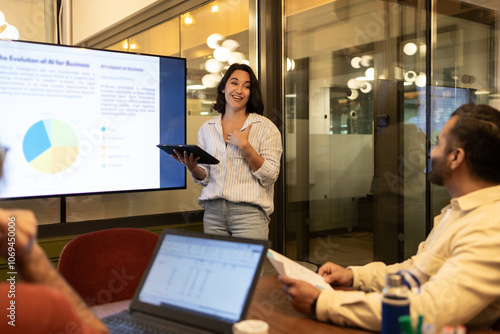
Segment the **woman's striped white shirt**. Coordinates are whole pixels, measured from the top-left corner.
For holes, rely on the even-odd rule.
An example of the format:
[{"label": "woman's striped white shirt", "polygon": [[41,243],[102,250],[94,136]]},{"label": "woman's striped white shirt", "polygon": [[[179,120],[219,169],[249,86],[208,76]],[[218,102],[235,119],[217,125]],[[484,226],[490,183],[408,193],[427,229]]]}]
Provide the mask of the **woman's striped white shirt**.
[{"label": "woman's striped white shirt", "polygon": [[258,205],[263,209],[268,217],[274,210],[273,200],[274,184],[279,175],[282,150],[281,134],[275,125],[265,117],[254,113],[250,113],[241,130],[246,129],[249,125],[253,124],[249,132],[248,141],[255,151],[265,159],[264,163],[257,171],[253,172],[240,149],[233,145],[225,143],[221,121],[221,115],[205,122],[201,127],[198,133],[198,145],[219,160],[219,164],[214,165],[200,164],[199,166],[206,171],[206,177],[202,180],[192,179],[198,184],[204,186],[199,202],[203,207],[203,201],[222,198],[232,202],[243,202]]}]

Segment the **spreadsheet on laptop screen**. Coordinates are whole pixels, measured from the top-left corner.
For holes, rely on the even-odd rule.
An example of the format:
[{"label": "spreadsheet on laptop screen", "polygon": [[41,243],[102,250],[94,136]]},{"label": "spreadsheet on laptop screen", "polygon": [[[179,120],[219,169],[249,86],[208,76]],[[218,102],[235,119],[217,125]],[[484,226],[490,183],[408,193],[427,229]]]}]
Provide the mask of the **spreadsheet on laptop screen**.
[{"label": "spreadsheet on laptop screen", "polygon": [[197,238],[175,235],[167,235],[159,250],[157,257],[153,263],[149,274],[139,294],[139,300],[144,303],[156,305],[166,305],[182,308],[230,321],[237,321],[242,313],[247,295],[255,275],[264,246],[237,242]]}]

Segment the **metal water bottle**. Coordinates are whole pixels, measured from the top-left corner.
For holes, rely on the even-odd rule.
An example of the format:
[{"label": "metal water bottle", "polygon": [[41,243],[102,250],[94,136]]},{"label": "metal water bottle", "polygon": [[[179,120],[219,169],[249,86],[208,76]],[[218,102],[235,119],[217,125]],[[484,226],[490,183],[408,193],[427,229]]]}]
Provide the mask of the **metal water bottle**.
[{"label": "metal water bottle", "polygon": [[382,319],[381,334],[395,334],[400,333],[400,329],[398,319],[400,316],[409,314],[409,291],[405,284],[402,275],[398,274],[387,274],[386,279],[386,284],[382,292]]}]

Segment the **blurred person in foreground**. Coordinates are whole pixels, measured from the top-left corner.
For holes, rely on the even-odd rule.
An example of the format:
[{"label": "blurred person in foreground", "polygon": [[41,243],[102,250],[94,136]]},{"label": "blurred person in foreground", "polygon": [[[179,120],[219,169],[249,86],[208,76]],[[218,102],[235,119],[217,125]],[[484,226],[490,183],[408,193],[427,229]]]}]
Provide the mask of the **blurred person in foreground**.
[{"label": "blurred person in foreground", "polygon": [[[36,240],[37,228],[37,221],[33,213],[27,210],[4,210],[0,208],[0,256],[8,260],[8,280],[0,283],[0,333],[40,334],[55,333],[78,333],[85,334],[108,333],[107,329],[103,323],[93,315],[79,296],[58,273]],[[3,172],[3,163],[7,149],[0,146],[0,179]]]},{"label": "blurred person in foreground", "polygon": [[454,112],[437,137],[437,144],[431,152],[431,170],[428,179],[434,184],[445,187],[452,200],[434,220],[434,227],[424,242],[419,245],[417,254],[402,263],[389,265],[379,262],[345,268],[330,262],[323,265],[318,272],[329,284],[350,287],[360,291],[321,291],[306,282],[285,277],[280,278],[294,308],[307,315],[313,315],[319,320],[332,322],[339,325],[360,327],[371,330],[381,330],[381,292],[385,284],[386,274],[405,269],[415,276],[421,284],[421,292],[410,294],[410,312],[414,325],[419,314],[423,315],[426,323],[434,324],[437,334],[443,326],[466,324],[471,328],[490,328],[500,316],[500,112],[488,105],[462,105]]}]

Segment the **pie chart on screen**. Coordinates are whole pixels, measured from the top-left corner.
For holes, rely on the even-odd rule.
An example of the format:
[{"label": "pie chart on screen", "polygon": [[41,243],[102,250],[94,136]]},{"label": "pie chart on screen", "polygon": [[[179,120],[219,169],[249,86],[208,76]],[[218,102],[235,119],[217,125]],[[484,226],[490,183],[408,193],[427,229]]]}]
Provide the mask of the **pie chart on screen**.
[{"label": "pie chart on screen", "polygon": [[79,143],[77,135],[71,126],[64,122],[56,119],[45,119],[37,122],[30,127],[26,133],[23,140],[23,153],[25,158],[30,165],[37,170],[43,173],[50,174],[60,173],[70,167],[76,159],[79,151]]}]

